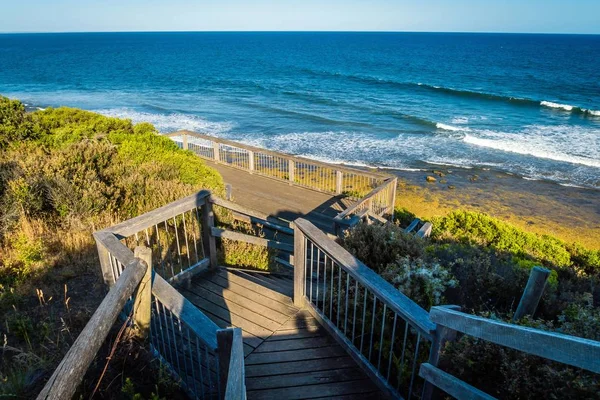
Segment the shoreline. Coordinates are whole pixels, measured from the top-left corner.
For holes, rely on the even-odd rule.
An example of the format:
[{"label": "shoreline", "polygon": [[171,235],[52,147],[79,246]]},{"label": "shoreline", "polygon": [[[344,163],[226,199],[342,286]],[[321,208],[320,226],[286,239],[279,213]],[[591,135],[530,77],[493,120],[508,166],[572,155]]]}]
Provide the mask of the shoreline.
[{"label": "shoreline", "polygon": [[417,171],[409,171],[385,169],[385,171],[398,177],[399,183],[396,206],[404,208],[422,218],[429,218],[435,215],[442,215],[459,208],[486,213],[528,231],[556,236],[567,243],[578,242],[589,249],[600,249],[600,190],[589,188],[565,186],[555,182],[539,180],[530,180],[504,172],[480,168],[466,169],[441,165]]}]

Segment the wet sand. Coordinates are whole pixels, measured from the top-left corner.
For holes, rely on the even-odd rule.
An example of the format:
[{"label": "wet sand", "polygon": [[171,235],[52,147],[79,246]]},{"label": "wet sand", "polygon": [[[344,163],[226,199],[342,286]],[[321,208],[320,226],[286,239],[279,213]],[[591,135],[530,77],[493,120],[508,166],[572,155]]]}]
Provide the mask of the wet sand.
[{"label": "wet sand", "polygon": [[600,249],[600,190],[563,186],[552,182],[527,180],[516,176],[497,171],[480,169],[464,169],[438,167],[421,171],[386,171],[399,177],[399,192],[397,198],[397,204],[422,217],[430,217],[434,215],[442,215],[454,209],[462,208],[484,212],[532,232],[554,235],[567,242],[577,241],[589,248]]}]

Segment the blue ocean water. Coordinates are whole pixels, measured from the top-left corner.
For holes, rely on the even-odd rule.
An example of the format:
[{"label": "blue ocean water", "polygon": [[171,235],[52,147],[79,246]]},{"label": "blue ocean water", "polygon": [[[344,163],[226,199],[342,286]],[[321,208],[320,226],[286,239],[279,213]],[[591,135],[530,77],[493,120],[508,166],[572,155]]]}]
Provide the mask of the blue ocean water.
[{"label": "blue ocean water", "polygon": [[188,129],[322,160],[401,169],[433,168],[438,164],[469,168],[492,168],[529,179],[551,180],[562,184],[600,188],[600,36],[562,35],[391,33],[90,33],[82,34],[0,34],[0,94],[21,99],[32,107],[73,106],[154,124],[163,132]]}]

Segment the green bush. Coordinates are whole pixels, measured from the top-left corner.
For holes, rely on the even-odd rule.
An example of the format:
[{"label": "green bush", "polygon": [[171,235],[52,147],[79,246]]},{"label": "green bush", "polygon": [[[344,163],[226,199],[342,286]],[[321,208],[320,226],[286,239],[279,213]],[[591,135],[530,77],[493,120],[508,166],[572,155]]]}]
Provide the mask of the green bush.
[{"label": "green bush", "polygon": [[399,257],[420,258],[423,254],[426,241],[412,235],[404,233],[403,229],[393,224],[377,225],[370,225],[362,223],[348,231],[342,240],[342,246],[376,272],[381,272],[389,265],[395,263]]},{"label": "green bush", "polygon": [[545,235],[541,236],[523,231],[509,224],[482,213],[460,210],[441,217],[433,219],[433,226],[432,237],[437,240],[450,239],[470,244],[475,244],[488,247],[493,247],[496,251],[507,252],[515,255],[529,257],[551,265],[562,267],[568,267],[572,265],[571,255],[563,242],[553,237]]},{"label": "green bush", "polygon": [[381,274],[384,278],[395,286],[398,290],[424,308],[429,309],[433,306],[442,304],[444,294],[448,288],[454,287],[458,284],[449,271],[438,263],[432,262],[426,262],[421,259],[414,260],[404,256],[399,256],[395,263],[389,264]]}]

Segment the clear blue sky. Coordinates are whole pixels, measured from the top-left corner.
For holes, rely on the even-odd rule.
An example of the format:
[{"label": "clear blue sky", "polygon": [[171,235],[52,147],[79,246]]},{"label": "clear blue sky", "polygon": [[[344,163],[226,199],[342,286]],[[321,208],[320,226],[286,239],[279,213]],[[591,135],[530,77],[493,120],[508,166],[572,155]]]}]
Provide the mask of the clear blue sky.
[{"label": "clear blue sky", "polygon": [[265,30],[386,31],[447,31],[575,33],[600,33],[600,0],[329,0],[112,0],[0,0],[0,32],[61,32],[84,31],[160,31]]}]

